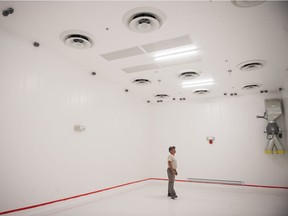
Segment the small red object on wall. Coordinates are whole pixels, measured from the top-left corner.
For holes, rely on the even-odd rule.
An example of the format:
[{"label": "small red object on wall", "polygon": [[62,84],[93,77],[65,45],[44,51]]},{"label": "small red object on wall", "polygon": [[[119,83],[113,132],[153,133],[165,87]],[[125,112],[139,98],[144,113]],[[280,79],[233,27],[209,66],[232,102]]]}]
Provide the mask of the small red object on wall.
[{"label": "small red object on wall", "polygon": [[207,139],[207,140],[209,144],[213,144],[213,143],[215,139],[216,138],[212,136],[208,136]]}]

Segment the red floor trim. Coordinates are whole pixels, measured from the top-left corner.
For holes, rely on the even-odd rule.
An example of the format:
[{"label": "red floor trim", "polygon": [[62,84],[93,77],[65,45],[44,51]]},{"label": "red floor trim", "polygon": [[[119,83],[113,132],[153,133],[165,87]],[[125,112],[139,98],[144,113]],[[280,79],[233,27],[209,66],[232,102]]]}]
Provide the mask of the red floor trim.
[{"label": "red floor trim", "polygon": [[[0,215],[12,213],[26,210],[52,204],[69,200],[94,194],[113,189],[125,186],[142,182],[150,180],[157,180],[166,181],[169,179],[163,178],[146,178],[148,179],[144,179],[127,183],[119,185],[114,186],[107,188],[91,192],[78,195],[70,197],[60,199],[48,202],[38,204],[20,208],[0,212]],[[195,183],[212,184],[230,185],[235,186],[255,187],[265,188],[276,189],[288,189],[288,187],[276,186],[255,185],[247,184],[242,185],[232,184],[218,183],[204,182],[200,182],[185,180],[174,180],[177,182]]]},{"label": "red floor trim", "polygon": [[[212,182],[200,182],[196,181],[182,180],[175,180],[176,182],[180,182],[195,183],[212,184],[228,185],[235,186],[253,187],[265,188],[276,189],[288,189],[288,187],[278,186],[271,186],[261,185],[245,184],[242,185],[236,184],[221,183],[215,182],[216,183]],[[162,180],[166,181],[169,179],[163,178],[150,178],[150,180]]]},{"label": "red floor trim", "polygon": [[98,193],[109,190],[125,186],[141,182],[146,181],[151,179],[148,178],[146,179],[144,179],[127,183],[111,187],[95,191],[78,195],[70,197],[60,199],[48,202],[38,204],[29,206],[16,209],[6,211],[2,212],[0,212],[0,215],[7,214],[9,213],[22,211],[26,210],[43,206],[52,204],[69,200],[85,196]]}]

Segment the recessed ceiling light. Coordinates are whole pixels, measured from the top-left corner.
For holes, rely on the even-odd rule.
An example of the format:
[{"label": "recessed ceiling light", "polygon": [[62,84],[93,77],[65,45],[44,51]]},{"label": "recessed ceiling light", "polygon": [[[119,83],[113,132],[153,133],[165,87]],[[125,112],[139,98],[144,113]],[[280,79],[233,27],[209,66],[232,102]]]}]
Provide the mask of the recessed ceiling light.
[{"label": "recessed ceiling light", "polygon": [[200,86],[204,86],[213,85],[214,83],[215,82],[211,79],[212,80],[205,80],[197,82],[188,82],[190,81],[184,82],[182,84],[182,88],[187,88]]},{"label": "recessed ceiling light", "polygon": [[197,52],[197,50],[189,50],[187,51],[183,51],[175,53],[159,56],[154,58],[155,61],[160,61],[165,60],[163,61],[168,60],[175,59],[183,57],[186,57],[191,55],[195,55]]},{"label": "recessed ceiling light", "polygon": [[162,57],[164,56],[176,54],[190,51],[197,51],[197,48],[193,45],[190,44],[188,45],[177,47],[172,48],[159,51],[155,52],[154,52],[152,56],[155,58]]}]

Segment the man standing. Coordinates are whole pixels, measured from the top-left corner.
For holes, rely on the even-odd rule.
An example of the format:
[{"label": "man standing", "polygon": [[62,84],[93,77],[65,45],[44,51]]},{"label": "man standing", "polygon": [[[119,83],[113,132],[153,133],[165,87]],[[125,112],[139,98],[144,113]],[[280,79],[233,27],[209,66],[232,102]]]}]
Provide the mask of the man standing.
[{"label": "man standing", "polygon": [[170,155],[168,157],[168,167],[167,172],[169,181],[168,186],[168,197],[172,197],[170,198],[173,199],[177,198],[176,191],[175,193],[174,187],[175,175],[177,175],[177,161],[175,155],[176,151],[175,148],[177,147],[173,146],[170,146],[169,149]]}]

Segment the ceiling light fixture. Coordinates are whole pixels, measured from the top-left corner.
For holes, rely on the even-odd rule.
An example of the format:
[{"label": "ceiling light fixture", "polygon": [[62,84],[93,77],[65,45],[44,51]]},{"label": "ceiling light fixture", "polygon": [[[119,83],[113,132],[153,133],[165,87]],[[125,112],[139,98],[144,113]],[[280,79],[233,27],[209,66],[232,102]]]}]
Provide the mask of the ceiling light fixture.
[{"label": "ceiling light fixture", "polygon": [[204,86],[213,85],[214,83],[214,81],[212,80],[206,80],[204,81],[195,83],[194,81],[194,83],[190,82],[183,82],[182,84],[182,88],[187,88],[199,86]]},{"label": "ceiling light fixture", "polygon": [[195,50],[191,50],[189,51],[179,52],[171,54],[169,54],[157,57],[154,57],[155,62],[156,61],[169,60],[182,57],[196,54],[198,52]]},{"label": "ceiling light fixture", "polygon": [[154,52],[153,57],[155,58],[164,56],[169,55],[175,54],[188,51],[195,51],[197,48],[196,47],[191,45],[191,44],[187,45],[178,47],[170,48],[165,50]]}]

